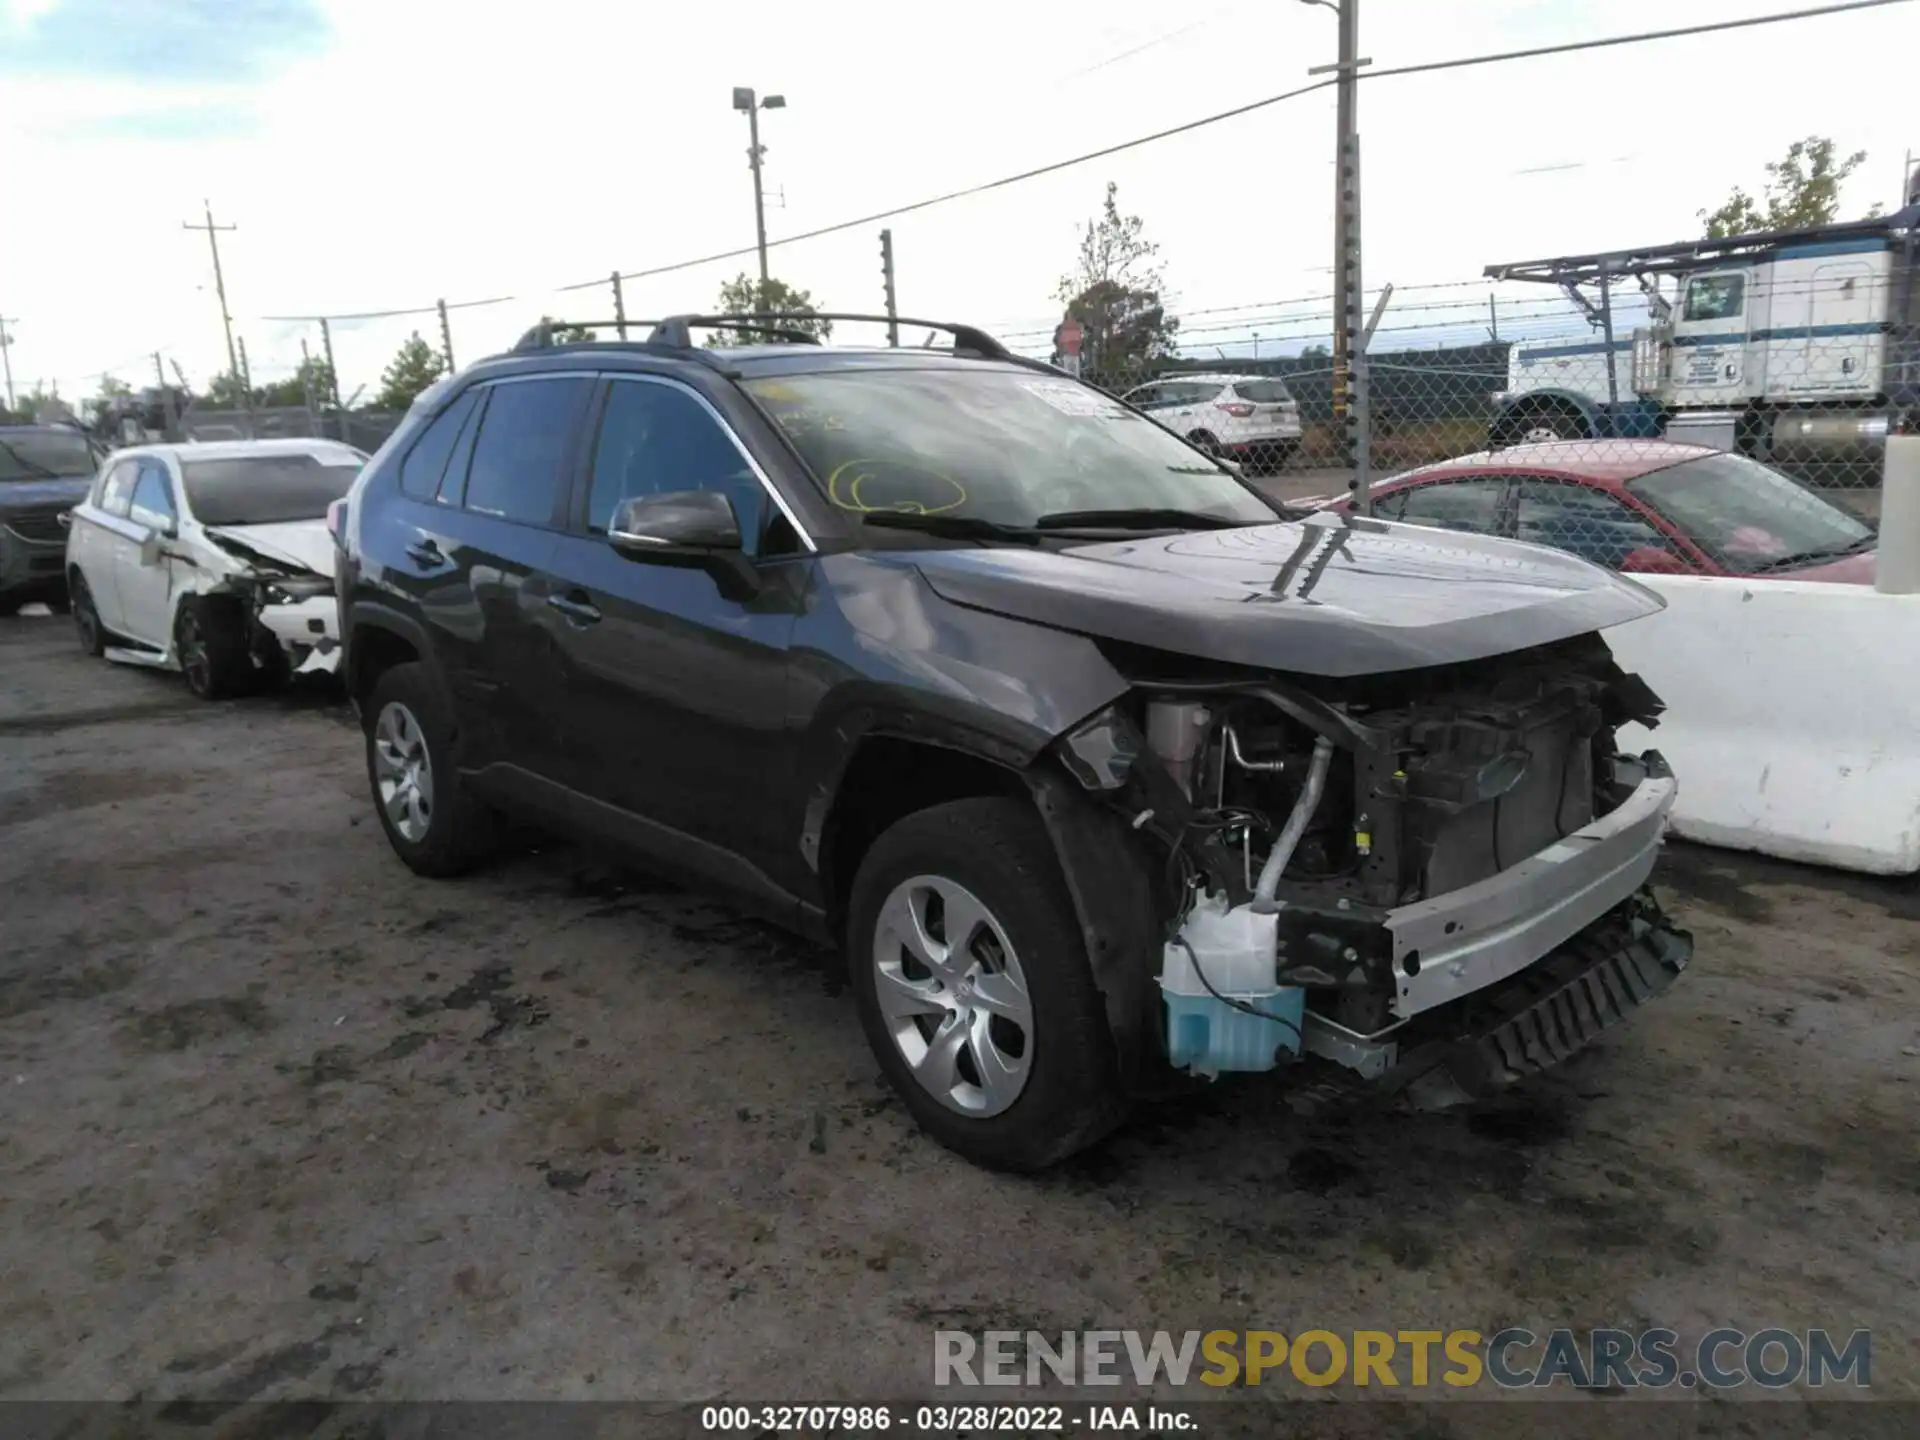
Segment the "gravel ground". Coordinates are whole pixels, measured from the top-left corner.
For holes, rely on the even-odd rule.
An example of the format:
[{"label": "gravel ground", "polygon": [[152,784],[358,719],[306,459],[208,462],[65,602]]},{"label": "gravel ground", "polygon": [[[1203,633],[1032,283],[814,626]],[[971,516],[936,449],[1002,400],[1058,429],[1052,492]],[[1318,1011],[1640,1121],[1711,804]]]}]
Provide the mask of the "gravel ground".
[{"label": "gravel ground", "polygon": [[1875,1393],[1920,1399],[1917,1098],[1920,1090],[1920,891],[1683,846],[1663,862],[1664,894],[1698,938],[1697,964],[1669,995],[1560,1075],[1475,1115],[1300,1123],[1260,1081],[1150,1112],[1102,1149],[1036,1181],[973,1170],[918,1135],[883,1088],[829,959],[709,903],[552,845],[455,884],[417,880],[390,854],[364,794],[357,730],[325,690],[217,707],[192,702],[176,679],[83,659],[64,620],[0,620],[0,1217],[0,1398],[875,1398],[927,1390],[934,1328],[1479,1328],[1608,1325],[1873,1328]]}]

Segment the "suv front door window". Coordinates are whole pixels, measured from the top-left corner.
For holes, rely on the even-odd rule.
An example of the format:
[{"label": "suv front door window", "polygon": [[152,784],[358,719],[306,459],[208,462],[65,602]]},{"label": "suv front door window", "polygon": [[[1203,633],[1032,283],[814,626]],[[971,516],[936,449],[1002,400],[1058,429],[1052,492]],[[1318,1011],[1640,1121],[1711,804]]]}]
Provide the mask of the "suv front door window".
[{"label": "suv front door window", "polygon": [[[787,682],[789,644],[808,574],[803,555],[781,541],[788,531],[737,438],[700,397],[679,382],[622,377],[608,379],[581,480],[577,526],[560,542],[556,568],[572,595],[600,616],[595,623],[551,628],[564,656],[565,690],[560,702],[579,785],[606,799],[628,816],[743,855],[771,856],[782,817],[762,803],[771,779]],[[732,499],[746,545],[760,539],[759,594],[746,595],[701,565],[632,559],[612,548],[605,528],[620,498],[685,490],[713,490]]]},{"label": "suv front door window", "polygon": [[768,507],[767,495],[746,456],[693,395],[672,385],[633,379],[617,379],[610,382],[591,457],[587,528],[596,535],[604,535],[616,505],[625,498],[702,489],[725,495],[733,506],[746,553],[756,555]]}]

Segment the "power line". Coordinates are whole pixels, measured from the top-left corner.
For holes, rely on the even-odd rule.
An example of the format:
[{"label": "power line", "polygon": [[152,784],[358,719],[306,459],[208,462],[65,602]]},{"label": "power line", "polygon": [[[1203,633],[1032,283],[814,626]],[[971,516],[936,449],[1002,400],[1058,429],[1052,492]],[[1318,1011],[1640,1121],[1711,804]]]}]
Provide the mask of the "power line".
[{"label": "power line", "polygon": [[[1101,149],[909,204],[769,241],[769,248],[821,237],[1013,185],[1231,119],[1335,85],[1330,78]],[[1778,23],[1910,2],[1906,0],[1845,0],[1833,5],[1668,30],[1644,32],[1532,49],[1418,64],[1360,73],[1365,80],[1629,44]],[[755,245],[622,274],[622,280],[648,278],[758,253]],[[603,277],[555,288],[559,291],[580,291],[608,283]]]},{"label": "power line", "polygon": [[[1230,120],[1335,85],[1329,78],[1086,153],[903,205],[768,241],[769,249],[835,234],[1017,184]],[[1777,24],[1907,3],[1911,0],[1844,0],[1835,4],[1705,24],[1634,33],[1530,49],[1420,63],[1362,72],[1360,78],[1369,82],[1394,76],[1424,73]],[[756,244],[620,274],[622,281],[655,277],[756,254]],[[438,306],[421,306],[328,317],[345,320],[372,320],[434,314]],[[553,293],[579,292],[608,284],[606,276],[553,288]],[[511,302],[516,296],[503,296],[485,300],[449,303],[448,308],[473,308]],[[278,322],[314,322],[322,316],[261,317]]]},{"label": "power line", "polygon": [[1393,76],[1424,73],[1667,39],[1762,26],[1789,21],[1815,18],[1909,2],[1911,0],[1846,0],[1840,3],[1766,15],[1533,48],[1444,61],[1427,62],[1360,72],[1361,80],[1372,81]]}]

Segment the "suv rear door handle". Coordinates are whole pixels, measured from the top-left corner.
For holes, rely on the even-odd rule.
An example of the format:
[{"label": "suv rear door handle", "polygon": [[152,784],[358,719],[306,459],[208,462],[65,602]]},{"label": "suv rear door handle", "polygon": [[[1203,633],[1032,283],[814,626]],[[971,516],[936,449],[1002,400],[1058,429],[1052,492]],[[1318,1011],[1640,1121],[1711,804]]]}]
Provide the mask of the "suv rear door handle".
[{"label": "suv rear door handle", "polygon": [[405,553],[419,565],[425,568],[436,568],[445,563],[445,557],[435,542],[429,538],[407,545]]},{"label": "suv rear door handle", "polygon": [[584,625],[596,623],[602,618],[600,610],[577,592],[565,595],[561,594],[550,595],[547,600],[548,605],[557,610],[575,623]]}]

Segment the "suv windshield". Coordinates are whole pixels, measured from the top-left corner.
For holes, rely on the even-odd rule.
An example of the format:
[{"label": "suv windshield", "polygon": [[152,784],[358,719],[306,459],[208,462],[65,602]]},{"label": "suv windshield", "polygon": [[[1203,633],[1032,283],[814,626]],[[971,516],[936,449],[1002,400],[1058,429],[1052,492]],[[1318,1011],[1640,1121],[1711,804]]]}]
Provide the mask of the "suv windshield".
[{"label": "suv windshield", "polygon": [[189,509],[203,526],[237,526],[323,519],[331,502],[344,497],[362,466],[357,462],[333,462],[308,453],[271,455],[183,461],[182,472]]},{"label": "suv windshield", "polygon": [[1803,561],[1809,563],[1867,548],[1875,539],[1874,528],[1780,472],[1744,456],[1717,453],[1647,474],[1627,483],[1628,490],[1670,520],[1730,571],[1751,572]]},{"label": "suv windshield", "polygon": [[0,482],[75,477],[91,477],[97,469],[92,451],[84,437],[74,433],[25,430],[0,430]]},{"label": "suv windshield", "polygon": [[1249,524],[1276,522],[1276,513],[1238,480],[1165,430],[1101,392],[1063,377],[984,367],[853,370],[750,380],[745,387],[780,425],[836,506],[859,514],[891,510],[1029,526],[1044,516],[1081,510],[1183,510]]}]

